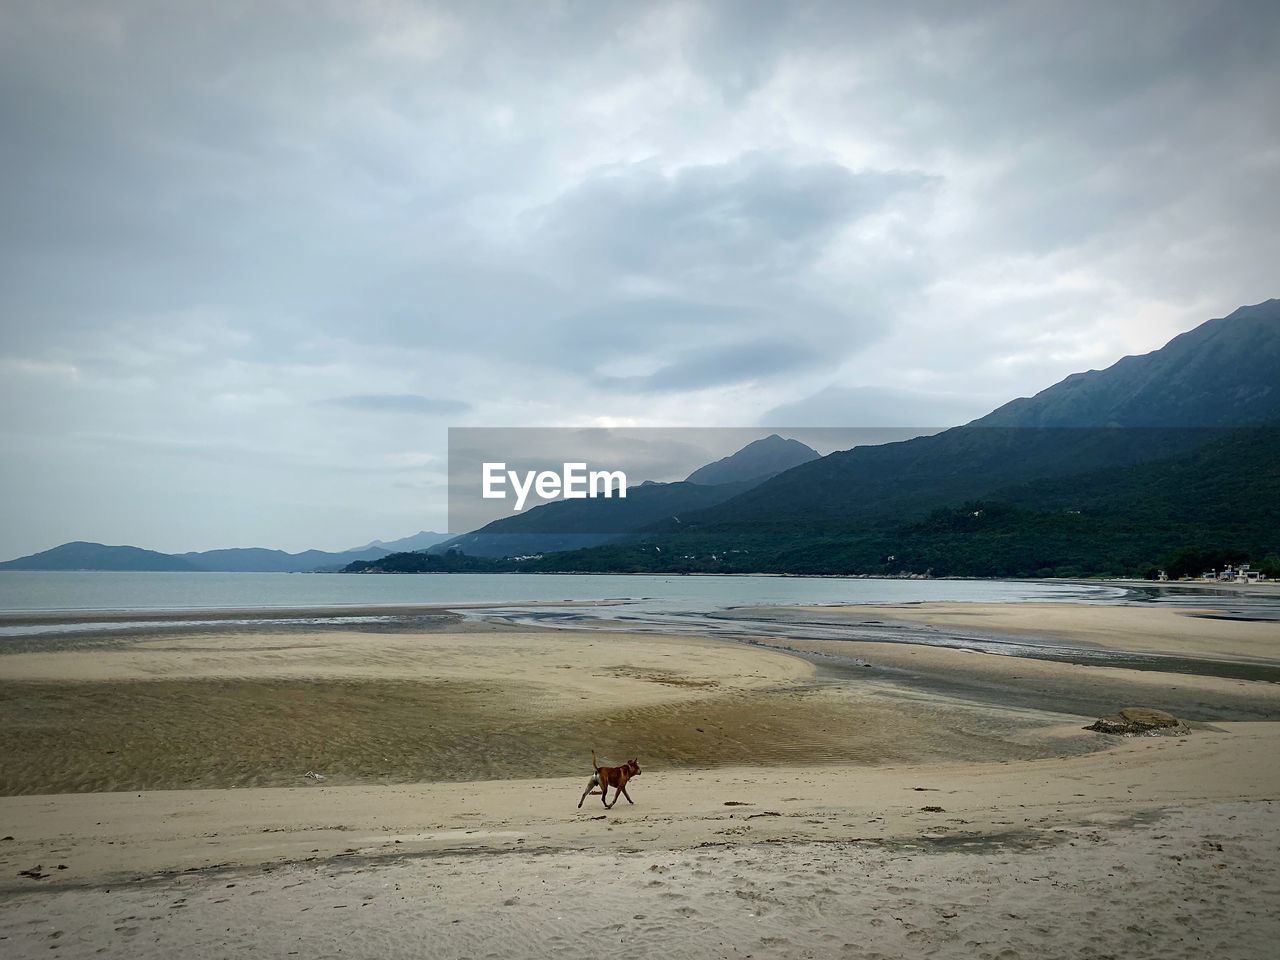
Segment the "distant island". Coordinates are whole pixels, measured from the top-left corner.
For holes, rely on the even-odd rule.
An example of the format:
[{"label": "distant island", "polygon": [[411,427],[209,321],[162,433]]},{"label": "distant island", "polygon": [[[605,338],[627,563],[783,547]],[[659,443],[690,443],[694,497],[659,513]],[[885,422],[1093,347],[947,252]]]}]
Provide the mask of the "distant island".
[{"label": "distant island", "polygon": [[449,538],[447,534],[422,531],[412,536],[389,542],[377,541],[342,552],[311,550],[291,554],[284,551],[261,548],[236,548],[174,554],[167,554],[128,545],[111,545],[82,541],[69,542],[42,552],[0,563],[0,570],[58,571],[63,570],[206,572],[333,572],[356,560],[372,560],[402,551],[424,549]]}]

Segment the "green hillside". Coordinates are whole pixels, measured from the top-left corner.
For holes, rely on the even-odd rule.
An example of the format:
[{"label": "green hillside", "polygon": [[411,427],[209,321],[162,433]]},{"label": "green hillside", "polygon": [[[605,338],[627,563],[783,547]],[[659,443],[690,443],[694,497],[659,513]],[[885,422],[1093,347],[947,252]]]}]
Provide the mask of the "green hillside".
[{"label": "green hillside", "polygon": [[1280,551],[1280,424],[1217,435],[1197,449],[1158,461],[1091,471],[1000,488],[981,499],[952,503],[905,523],[846,523],[814,536],[807,528],[785,536],[740,531],[651,534],[641,540],[542,558],[524,569],[722,572],[1019,577],[1116,575],[1145,576],[1161,566],[1179,574],[1188,565],[1260,560]]},{"label": "green hillside", "polygon": [[794,468],[718,506],[682,518],[681,530],[713,534],[766,533],[783,536],[798,528],[815,537],[848,524],[899,524],[938,508],[985,496],[1009,485],[1164,459],[1200,446],[1231,429],[1280,419],[1280,300],[1270,300],[1200,325],[1150,354],[1122,359],[1105,370],[1075,374],[1032,397],[1014,400],[971,424],[905,442],[841,451]]}]

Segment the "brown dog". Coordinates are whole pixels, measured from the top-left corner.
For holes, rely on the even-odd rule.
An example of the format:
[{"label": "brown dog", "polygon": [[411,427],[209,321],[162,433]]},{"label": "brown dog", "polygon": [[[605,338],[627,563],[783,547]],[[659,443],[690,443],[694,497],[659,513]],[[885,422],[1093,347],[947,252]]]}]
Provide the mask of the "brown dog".
[{"label": "brown dog", "polygon": [[[630,778],[640,775],[641,771],[636,758],[619,767],[599,767],[594,750],[592,750],[592,760],[595,771],[579,801],[578,808],[581,808],[583,801],[596,787],[600,787],[600,794],[605,808],[610,809],[617,801],[619,795],[625,796],[629,803],[634,803],[625,788]],[[616,787],[613,804],[606,802],[607,792],[610,786]]]}]

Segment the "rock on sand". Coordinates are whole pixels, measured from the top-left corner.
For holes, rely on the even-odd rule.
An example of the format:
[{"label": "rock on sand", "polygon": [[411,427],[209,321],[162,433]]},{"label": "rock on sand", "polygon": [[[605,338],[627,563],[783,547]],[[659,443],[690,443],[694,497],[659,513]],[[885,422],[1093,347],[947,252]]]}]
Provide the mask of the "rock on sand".
[{"label": "rock on sand", "polygon": [[1117,714],[1103,716],[1085,729],[1097,732],[1126,736],[1186,736],[1190,731],[1188,724],[1163,711],[1149,708],[1124,708]]}]

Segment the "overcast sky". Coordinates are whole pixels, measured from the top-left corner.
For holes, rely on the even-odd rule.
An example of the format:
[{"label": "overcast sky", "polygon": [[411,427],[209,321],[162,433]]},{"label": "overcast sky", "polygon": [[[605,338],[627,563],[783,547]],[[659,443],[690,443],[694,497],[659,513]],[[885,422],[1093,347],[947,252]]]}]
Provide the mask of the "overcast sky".
[{"label": "overcast sky", "polygon": [[236,546],[339,549],[443,526],[448,426],[948,425],[965,421],[1080,370],[1103,367],[1239,306],[1279,295],[1280,3],[1264,2],[768,3],[417,3],[410,0],[239,2],[5,0],[0,26],[0,560],[80,538],[171,551]]}]

